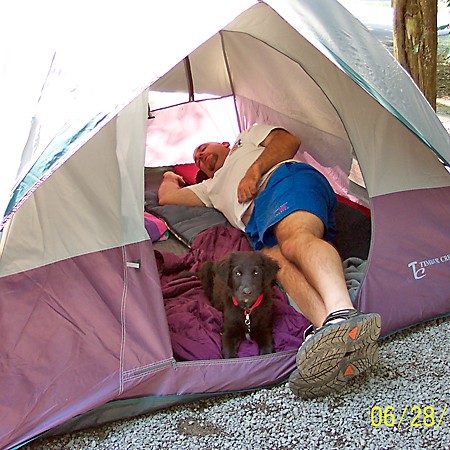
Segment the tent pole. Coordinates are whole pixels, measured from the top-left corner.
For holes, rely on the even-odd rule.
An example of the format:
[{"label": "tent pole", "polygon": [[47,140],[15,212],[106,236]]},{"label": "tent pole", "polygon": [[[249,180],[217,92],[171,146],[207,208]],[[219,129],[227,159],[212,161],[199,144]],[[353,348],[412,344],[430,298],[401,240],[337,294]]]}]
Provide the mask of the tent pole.
[{"label": "tent pole", "polygon": [[191,67],[190,63],[189,56],[184,57],[184,64],[185,68],[186,76],[189,92],[189,102],[194,102],[194,86]]}]

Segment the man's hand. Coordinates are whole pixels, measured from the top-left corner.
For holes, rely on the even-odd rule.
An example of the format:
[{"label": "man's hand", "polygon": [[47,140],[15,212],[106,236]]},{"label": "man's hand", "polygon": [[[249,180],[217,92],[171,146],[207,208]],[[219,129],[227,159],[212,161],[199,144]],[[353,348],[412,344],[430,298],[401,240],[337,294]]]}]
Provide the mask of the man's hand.
[{"label": "man's hand", "polygon": [[262,177],[267,171],[280,162],[285,161],[294,157],[298,149],[301,142],[299,138],[282,129],[274,129],[268,135],[260,144],[265,149],[249,168],[238,186],[238,199],[239,203],[252,200],[255,198],[258,192],[258,185]]},{"label": "man's hand", "polygon": [[256,196],[258,189],[257,187],[260,180],[261,176],[254,167],[250,167],[240,182],[238,188],[238,199],[239,203],[243,203],[247,201],[253,200]]},{"label": "man's hand", "polygon": [[189,189],[184,187],[186,184],[185,180],[179,175],[171,171],[168,171],[163,174],[163,178],[158,191],[158,200],[160,205],[172,204],[176,205],[199,206],[204,204],[195,193]]},{"label": "man's hand", "polygon": [[175,184],[180,188],[186,185],[186,183],[182,176],[179,175],[171,171],[166,171],[163,175],[163,183],[167,183],[166,182]]}]

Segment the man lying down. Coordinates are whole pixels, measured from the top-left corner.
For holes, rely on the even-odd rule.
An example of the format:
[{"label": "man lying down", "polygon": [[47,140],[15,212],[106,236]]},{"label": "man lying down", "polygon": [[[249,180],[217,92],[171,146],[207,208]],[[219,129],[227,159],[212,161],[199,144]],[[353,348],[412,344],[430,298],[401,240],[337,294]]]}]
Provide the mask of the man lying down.
[{"label": "man lying down", "polygon": [[199,184],[187,186],[182,177],[170,171],[165,173],[158,192],[160,205],[172,204],[193,206],[204,205],[220,210],[231,224],[247,233],[255,249],[260,250],[277,261],[280,267],[277,280],[312,324],[305,334],[305,340],[297,355],[297,369],[290,375],[289,384],[291,389],[297,396],[311,398],[340,390],[350,379],[377,363],[378,357],[377,341],[381,327],[381,317],[376,313],[364,314],[354,309],[348,293],[340,257],[331,243],[335,234],[334,212],[336,207],[336,197],[326,178],[312,166],[292,159],[300,146],[300,140],[282,127],[266,125],[255,125],[240,134],[232,146],[227,142],[210,142],[199,145],[192,154],[196,165],[208,178]]}]

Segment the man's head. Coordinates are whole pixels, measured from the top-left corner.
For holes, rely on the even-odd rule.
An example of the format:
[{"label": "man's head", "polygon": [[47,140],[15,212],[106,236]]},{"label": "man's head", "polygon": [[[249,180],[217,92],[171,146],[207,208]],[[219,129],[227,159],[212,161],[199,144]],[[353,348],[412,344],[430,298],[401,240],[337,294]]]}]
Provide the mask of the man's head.
[{"label": "man's head", "polygon": [[196,166],[210,178],[214,175],[214,173],[222,167],[230,149],[230,144],[227,142],[217,143],[219,142],[209,142],[200,145],[195,150],[193,156]]}]

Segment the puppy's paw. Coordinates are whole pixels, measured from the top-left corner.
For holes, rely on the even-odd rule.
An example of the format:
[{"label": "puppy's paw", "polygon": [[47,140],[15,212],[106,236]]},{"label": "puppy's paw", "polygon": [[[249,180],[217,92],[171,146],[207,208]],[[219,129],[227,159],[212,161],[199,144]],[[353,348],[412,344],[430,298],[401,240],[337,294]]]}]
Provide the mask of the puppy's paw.
[{"label": "puppy's paw", "polygon": [[229,349],[222,349],[222,354],[224,359],[235,358],[237,358],[237,354],[235,350]]},{"label": "puppy's paw", "polygon": [[259,348],[259,354],[261,355],[273,353],[273,346],[271,344]]},{"label": "puppy's paw", "polygon": [[274,352],[272,335],[269,333],[265,334],[262,334],[257,337],[257,341],[259,349],[259,353],[260,355],[269,354]]}]

